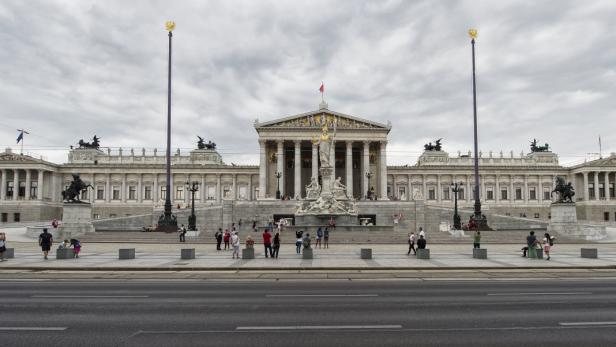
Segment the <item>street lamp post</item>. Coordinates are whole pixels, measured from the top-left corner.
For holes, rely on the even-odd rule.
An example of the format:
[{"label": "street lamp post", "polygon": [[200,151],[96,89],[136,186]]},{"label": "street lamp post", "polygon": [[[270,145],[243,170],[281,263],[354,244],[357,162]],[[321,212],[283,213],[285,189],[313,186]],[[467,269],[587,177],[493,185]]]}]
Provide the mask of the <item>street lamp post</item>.
[{"label": "street lamp post", "polygon": [[277,184],[276,199],[281,199],[280,184],[280,179],[282,175],[282,173],[277,171],[275,175],[277,179]]},{"label": "street lamp post", "polygon": [[370,199],[370,178],[374,175],[369,171],[368,170],[365,174],[365,175],[367,179],[368,184],[367,185],[366,198],[367,200]]},{"label": "street lamp post", "polygon": [[169,20],[166,24],[166,29],[168,32],[169,44],[168,55],[168,103],[167,126],[167,137],[166,160],[166,192],[164,209],[164,213],[159,218],[157,230],[167,232],[177,232],[177,220],[175,215],[172,215],[171,208],[171,151],[171,81],[172,47],[172,32],[175,27],[175,23]]},{"label": "street lamp post", "polygon": [[454,209],[453,224],[454,230],[461,230],[461,221],[460,217],[458,213],[458,194],[463,184],[462,182],[456,182],[451,184],[451,188],[454,195]]},{"label": "street lamp post", "polygon": [[477,36],[477,30],[471,28],[468,32],[471,38],[472,52],[472,71],[473,93],[473,113],[474,135],[474,179],[475,183],[474,192],[474,219],[477,226],[477,230],[484,230],[489,229],[487,222],[481,211],[481,206],[479,190],[479,169],[478,146],[477,117],[476,89],[475,66],[475,40]]},{"label": "street lamp post", "polygon": [[191,207],[191,215],[189,216],[188,223],[188,230],[192,231],[196,231],[197,230],[196,226],[195,205],[195,194],[199,189],[199,182],[195,181],[191,182],[187,181],[186,184],[187,189],[191,192],[192,195],[191,200],[192,198]]}]

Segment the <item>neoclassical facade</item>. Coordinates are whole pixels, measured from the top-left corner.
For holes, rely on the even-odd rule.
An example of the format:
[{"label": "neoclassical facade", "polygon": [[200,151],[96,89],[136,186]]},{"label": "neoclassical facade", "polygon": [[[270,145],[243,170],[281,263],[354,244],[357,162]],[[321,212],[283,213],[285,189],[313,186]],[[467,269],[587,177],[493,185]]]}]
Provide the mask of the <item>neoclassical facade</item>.
[{"label": "neoclassical facade", "polygon": [[[347,190],[347,195],[358,200],[365,200],[369,192],[380,203],[394,204],[405,201],[423,200],[426,205],[447,208],[453,207],[452,183],[462,183],[458,198],[460,207],[470,209],[473,203],[473,158],[471,153],[450,154],[444,151],[425,151],[414,164],[387,166],[387,143],[392,124],[383,124],[330,110],[323,102],[317,110],[265,122],[255,121],[254,127],[258,135],[260,154],[258,166],[227,164],[216,150],[196,149],[187,153],[175,152],[172,157],[171,199],[175,208],[190,206],[191,194],[187,191],[186,182],[199,182],[199,190],[195,194],[195,206],[221,205],[225,202],[262,200],[275,201],[278,190],[283,198],[293,200],[305,197],[305,188],[314,176],[318,178],[318,146],[314,143],[321,131],[320,124],[326,123],[333,138],[335,150],[331,152],[330,161],[335,163],[334,178],[340,178]],[[43,221],[61,217],[62,209],[61,192],[70,182],[74,173],[78,173],[84,182],[93,186],[80,197],[92,204],[93,218],[100,219],[154,213],[159,213],[167,193],[164,154],[131,149],[112,152],[92,149],[74,149],[69,152],[68,163],[58,164],[15,153],[8,149],[0,155],[0,222]],[[484,210],[494,213],[527,218],[548,219],[551,194],[556,176],[563,176],[575,186],[579,219],[614,222],[616,218],[616,202],[614,186],[616,171],[616,154],[571,167],[562,167],[555,152],[518,153],[487,152],[480,154],[480,195]]]}]

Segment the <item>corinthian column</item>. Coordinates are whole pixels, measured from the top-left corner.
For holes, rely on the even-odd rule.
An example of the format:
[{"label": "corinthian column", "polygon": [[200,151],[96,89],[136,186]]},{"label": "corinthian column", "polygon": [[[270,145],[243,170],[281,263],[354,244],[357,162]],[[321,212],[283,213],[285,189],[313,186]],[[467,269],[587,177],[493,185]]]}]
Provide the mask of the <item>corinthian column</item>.
[{"label": "corinthian column", "polygon": [[361,195],[364,201],[367,197],[367,193],[370,188],[369,185],[370,183],[368,177],[366,177],[366,173],[370,172],[369,159],[369,147],[370,141],[363,141],[363,147],[362,164],[363,170],[361,179],[363,183]]},{"label": "corinthian column", "polygon": [[380,144],[380,172],[381,182],[380,200],[388,200],[387,193],[387,172],[386,149],[387,141],[382,141]]},{"label": "corinthian column", "polygon": [[348,197],[351,198],[353,197],[353,177],[352,154],[352,141],[346,141],[346,155],[345,159],[346,173],[346,192]]},{"label": "corinthian column", "polygon": [[295,141],[294,144],[294,198],[301,198],[301,141]]},{"label": "corinthian column", "polygon": [[267,167],[266,144],[266,140],[259,140],[260,150],[260,155],[259,178],[259,194],[258,199],[264,199],[266,195],[266,184],[267,180],[266,179]]},{"label": "corinthian column", "polygon": [[280,187],[279,188],[281,196],[285,195],[285,185],[284,164],[285,160],[284,155],[284,145],[283,141],[278,141],[277,144],[277,172],[281,173],[281,178],[280,176],[279,183]]},{"label": "corinthian column", "polygon": [[311,177],[317,179],[318,177],[318,146],[315,142],[312,145],[312,150],[311,171]]}]

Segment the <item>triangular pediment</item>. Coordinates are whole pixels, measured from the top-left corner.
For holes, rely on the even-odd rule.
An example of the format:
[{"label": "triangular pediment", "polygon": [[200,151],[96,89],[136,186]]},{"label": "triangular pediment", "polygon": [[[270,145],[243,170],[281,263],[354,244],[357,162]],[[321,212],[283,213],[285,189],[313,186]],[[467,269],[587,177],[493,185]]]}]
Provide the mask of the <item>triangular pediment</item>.
[{"label": "triangular pediment", "polygon": [[0,164],[5,163],[9,163],[32,164],[37,164],[46,163],[45,161],[31,157],[31,156],[13,153],[2,152],[4,153],[0,153]]},{"label": "triangular pediment", "polygon": [[335,122],[337,129],[375,129],[390,130],[391,126],[349,115],[325,109],[318,110],[264,122],[255,122],[255,128],[259,129],[270,128],[319,128],[324,122],[331,128]]},{"label": "triangular pediment", "polygon": [[580,166],[591,167],[616,167],[616,155],[611,155],[610,157],[598,159],[588,162]]}]

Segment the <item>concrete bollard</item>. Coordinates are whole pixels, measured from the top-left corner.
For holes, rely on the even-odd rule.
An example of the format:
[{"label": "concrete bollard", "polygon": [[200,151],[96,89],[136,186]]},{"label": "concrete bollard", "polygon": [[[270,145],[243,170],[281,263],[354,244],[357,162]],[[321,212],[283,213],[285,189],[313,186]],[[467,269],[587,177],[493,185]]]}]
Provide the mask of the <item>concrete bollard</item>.
[{"label": "concrete bollard", "polygon": [[191,248],[187,249],[181,249],[181,259],[195,259],[195,250],[194,248]]},{"label": "concrete bollard", "polygon": [[246,248],[242,249],[242,259],[255,259],[255,253],[254,248]]},{"label": "concrete bollard", "polygon": [[131,248],[127,249],[119,249],[119,259],[123,260],[126,259],[135,259],[135,250],[134,248]]},{"label": "concrete bollard", "polygon": [[428,249],[417,249],[417,259],[430,259],[430,250]]},{"label": "concrete bollard", "polygon": [[302,254],[302,259],[313,259],[313,249],[311,248],[304,248]]},{"label": "concrete bollard", "polygon": [[370,248],[362,248],[360,252],[361,256],[361,259],[372,259],[372,249]]},{"label": "concrete bollard", "polygon": [[483,248],[474,248],[473,251],[473,258],[478,259],[487,259],[487,249]]},{"label": "concrete bollard", "polygon": [[6,249],[4,253],[4,257],[5,259],[14,258],[14,248],[6,248]]},{"label": "concrete bollard", "polygon": [[543,249],[537,249],[536,252],[536,259],[543,259]]},{"label": "concrete bollard", "polygon": [[594,259],[598,258],[598,252],[597,248],[581,248],[581,258],[590,258]]},{"label": "concrete bollard", "polygon": [[73,259],[74,257],[74,249],[70,248],[64,248],[60,249],[57,249],[56,254],[56,259]]}]

